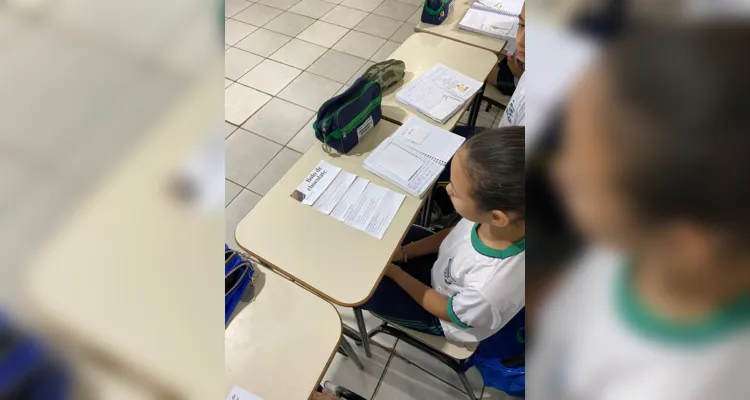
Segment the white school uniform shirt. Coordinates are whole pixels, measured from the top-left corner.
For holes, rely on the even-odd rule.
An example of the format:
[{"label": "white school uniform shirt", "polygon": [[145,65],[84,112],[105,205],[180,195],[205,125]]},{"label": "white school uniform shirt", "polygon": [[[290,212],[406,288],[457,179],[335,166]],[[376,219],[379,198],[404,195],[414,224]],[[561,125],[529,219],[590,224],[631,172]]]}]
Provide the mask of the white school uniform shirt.
[{"label": "white school uniform shirt", "polygon": [[526,74],[524,73],[519,80],[516,86],[516,88],[505,110],[498,127],[513,126],[525,126],[525,121],[526,111],[525,107],[526,103],[526,95],[525,78]]},{"label": "white school uniform shirt", "polygon": [[623,258],[598,249],[590,252],[551,297],[539,323],[534,346],[529,357],[529,367],[534,373],[528,375],[535,398],[567,400],[704,400],[708,399],[735,400],[750,399],[750,331],[748,327],[748,304],[733,310],[734,317],[692,328],[678,327],[663,320],[646,310],[628,283]]},{"label": "white school uniform shirt", "polygon": [[451,322],[440,320],[445,335],[448,339],[459,342],[478,342],[497,332],[525,306],[525,238],[503,250],[495,250],[483,244],[475,231],[478,225],[463,218],[443,241],[439,249],[438,257],[432,269],[432,287],[441,294],[449,298],[447,309]]}]

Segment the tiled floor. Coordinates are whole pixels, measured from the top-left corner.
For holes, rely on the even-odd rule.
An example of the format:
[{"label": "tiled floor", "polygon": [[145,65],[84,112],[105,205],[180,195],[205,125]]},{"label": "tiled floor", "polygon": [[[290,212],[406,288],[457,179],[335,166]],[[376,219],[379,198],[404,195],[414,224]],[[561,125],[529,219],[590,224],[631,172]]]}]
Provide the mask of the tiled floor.
[{"label": "tiled floor", "polygon": [[[347,88],[369,65],[386,59],[412,33],[420,18],[422,0],[226,0],[225,63],[226,211],[226,242],[235,248],[234,231],[237,224],[315,141],[311,125],[319,106],[326,100]],[[366,365],[366,371],[357,370],[351,361],[337,354],[325,377],[370,399],[396,400],[439,399],[462,399],[467,397],[450,386],[462,387],[452,371],[408,346],[383,337],[375,339],[381,347],[375,347],[372,360],[359,355]],[[488,112],[481,111],[477,126],[497,126],[499,114],[496,108]],[[339,307],[344,323],[356,327],[351,309]],[[481,389],[481,378],[475,369],[468,374],[478,396]],[[374,328],[380,320],[365,312],[368,328]],[[484,399],[501,399],[503,395],[484,392]]]}]

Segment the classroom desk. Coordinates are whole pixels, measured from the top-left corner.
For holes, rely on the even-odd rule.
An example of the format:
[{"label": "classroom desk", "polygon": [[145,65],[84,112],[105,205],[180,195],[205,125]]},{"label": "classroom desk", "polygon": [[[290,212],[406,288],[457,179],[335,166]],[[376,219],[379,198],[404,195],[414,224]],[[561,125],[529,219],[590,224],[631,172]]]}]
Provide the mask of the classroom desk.
[{"label": "classroom desk", "polygon": [[[122,161],[83,204],[28,268],[25,283],[30,320],[50,333],[49,339],[76,357],[96,363],[91,369],[113,370],[113,380],[128,382],[149,392],[147,398],[184,399],[213,399],[222,394],[224,388],[223,365],[221,346],[224,329],[222,264],[218,261],[223,253],[223,206],[213,212],[198,212],[175,199],[169,189],[177,170],[204,142],[207,132],[216,128],[222,109],[222,89],[217,80],[219,70],[215,69],[184,95],[176,106]],[[99,380],[91,378],[92,384],[100,385]],[[100,393],[110,389],[96,388]]]},{"label": "classroom desk", "polygon": [[458,24],[472,4],[474,0],[454,0],[454,9],[443,23],[439,25],[434,25],[421,22],[415,27],[415,31],[426,33],[487,50],[499,55],[506,43],[505,40],[461,29],[459,29]]},{"label": "classroom desk", "polygon": [[[400,244],[417,213],[422,201],[408,194],[394,218],[383,238],[379,240],[362,231],[357,230],[291,198],[290,194],[304,179],[320,160],[325,160],[349,172],[365,178],[381,186],[403,193],[404,192],[364,169],[362,162],[379,143],[394,132],[399,126],[382,119],[356,148],[346,155],[333,156],[325,152],[320,144],[314,145],[279,181],[239,223],[235,232],[235,238],[240,247],[329,301],[343,306],[354,307],[361,305],[370,297],[380,281],[393,252]],[[361,317],[361,311],[355,308],[361,336],[364,332],[364,322]],[[369,354],[369,343],[364,335],[365,352]]]},{"label": "classroom desk", "polygon": [[[384,118],[401,125],[408,119],[409,115],[417,116],[428,122],[447,130],[452,130],[456,125],[458,121],[471,104],[471,100],[467,101],[460,110],[443,124],[433,120],[414,109],[396,100],[396,93],[406,84],[439,62],[455,70],[480,82],[484,82],[491,70],[497,62],[497,56],[491,52],[430,34],[416,33],[411,36],[387,58],[401,60],[405,62],[406,72],[403,80],[382,93],[382,113]],[[476,95],[481,96],[482,89]]]},{"label": "classroom desk", "polygon": [[316,388],[333,357],[342,335],[342,325],[340,317],[333,305],[276,273],[257,266],[253,290],[253,300],[249,303],[240,302],[226,330],[225,349],[225,369],[227,376],[227,396],[234,386],[240,387],[266,400],[307,399]]}]

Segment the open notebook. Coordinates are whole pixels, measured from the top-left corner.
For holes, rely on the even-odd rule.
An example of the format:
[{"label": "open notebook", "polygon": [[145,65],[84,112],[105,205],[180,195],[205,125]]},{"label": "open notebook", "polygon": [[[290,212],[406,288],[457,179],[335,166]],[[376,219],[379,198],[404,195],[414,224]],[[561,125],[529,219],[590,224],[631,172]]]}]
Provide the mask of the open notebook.
[{"label": "open notebook", "polygon": [[431,187],[450,160],[466,139],[448,131],[437,127],[415,117],[410,117],[396,132],[380,144],[363,163],[364,168],[418,198],[422,198]]},{"label": "open notebook", "polygon": [[508,41],[510,46],[506,46],[506,48],[514,48],[515,37],[518,26],[518,19],[523,5],[523,1],[515,0],[479,0],[470,7],[458,25],[460,29],[471,31],[503,39]]},{"label": "open notebook", "polygon": [[454,115],[481,87],[482,83],[458,72],[438,62],[430,69],[408,83],[396,93],[396,100],[414,108],[428,117],[440,123],[444,123]]}]

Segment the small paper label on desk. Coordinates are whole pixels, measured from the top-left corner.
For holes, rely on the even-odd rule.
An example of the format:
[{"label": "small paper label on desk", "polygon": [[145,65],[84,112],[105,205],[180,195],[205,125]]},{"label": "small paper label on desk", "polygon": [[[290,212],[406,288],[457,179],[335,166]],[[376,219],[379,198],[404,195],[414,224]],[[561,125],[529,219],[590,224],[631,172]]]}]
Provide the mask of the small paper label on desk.
[{"label": "small paper label on desk", "polygon": [[226,400],[264,400],[259,397],[239,387],[235,386],[230,393]]},{"label": "small paper label on desk", "polygon": [[305,180],[294,190],[290,196],[294,199],[306,205],[312,205],[318,199],[340,172],[341,168],[332,165],[325,161],[320,161],[313,171],[310,172]]},{"label": "small paper label on desk", "polygon": [[363,136],[369,132],[374,126],[374,122],[372,116],[370,116],[357,130],[358,139],[361,140]]},{"label": "small paper label on desk", "polygon": [[428,137],[430,133],[428,131],[419,129],[411,128],[404,133],[404,137],[417,144],[422,144],[427,137]]}]

